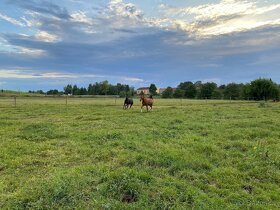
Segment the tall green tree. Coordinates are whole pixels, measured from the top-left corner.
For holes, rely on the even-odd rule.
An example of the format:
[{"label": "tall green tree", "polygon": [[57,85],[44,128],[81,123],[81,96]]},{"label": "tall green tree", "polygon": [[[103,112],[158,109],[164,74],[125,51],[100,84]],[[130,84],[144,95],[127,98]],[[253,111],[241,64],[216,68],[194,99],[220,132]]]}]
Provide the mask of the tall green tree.
[{"label": "tall green tree", "polygon": [[72,85],[68,84],[65,88],[64,86],[64,93],[67,94],[72,94],[73,93],[73,89]]},{"label": "tall green tree", "polygon": [[185,93],[185,91],[179,88],[175,88],[177,89],[175,90],[173,95],[175,99],[176,98],[183,98]]},{"label": "tall green tree", "polygon": [[217,84],[213,82],[207,82],[209,83],[202,84],[201,90],[200,94],[201,98],[212,98],[214,90],[217,88]]},{"label": "tall green tree", "polygon": [[252,81],[250,84],[250,96],[254,98],[256,100],[268,100],[270,99],[279,100],[279,95],[280,93],[278,85],[275,83],[270,79],[259,79]]},{"label": "tall green tree", "polygon": [[214,99],[222,99],[223,98],[223,94],[221,89],[217,88],[213,90],[215,91],[212,92],[212,94],[211,98]]},{"label": "tall green tree", "polygon": [[241,90],[241,98],[246,100],[250,100],[251,98],[251,92],[250,88],[251,90],[250,84],[247,84],[243,85],[243,86]]},{"label": "tall green tree", "polygon": [[155,84],[151,84],[149,88],[149,91],[151,95],[157,95],[157,88]]},{"label": "tall green tree", "polygon": [[74,85],[72,91],[74,96],[75,95],[79,95],[80,93],[80,89],[76,86],[78,85]]},{"label": "tall green tree", "polygon": [[167,87],[162,93],[162,98],[172,98],[173,96],[173,88],[169,87]]},{"label": "tall green tree", "polygon": [[101,95],[107,95],[109,91],[109,83],[106,79],[106,81],[103,81],[101,84]]},{"label": "tall green tree", "polygon": [[87,89],[83,87],[81,87],[79,93],[79,95],[87,95],[88,93]]},{"label": "tall green tree", "polygon": [[227,99],[240,99],[241,95],[242,86],[241,84],[231,83],[227,85],[226,86],[224,89],[224,98]]},{"label": "tall green tree", "polygon": [[187,81],[189,82],[180,83],[178,87],[179,89],[184,90],[184,97],[189,98],[195,98],[196,96],[197,91],[196,88],[195,84],[191,83],[193,82]]}]

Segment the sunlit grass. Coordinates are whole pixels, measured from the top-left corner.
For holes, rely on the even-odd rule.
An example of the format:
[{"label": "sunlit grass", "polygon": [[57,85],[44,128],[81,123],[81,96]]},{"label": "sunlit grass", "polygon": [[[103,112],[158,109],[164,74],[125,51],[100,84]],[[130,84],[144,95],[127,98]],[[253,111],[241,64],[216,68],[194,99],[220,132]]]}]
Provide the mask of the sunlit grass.
[{"label": "sunlit grass", "polygon": [[140,113],[140,102],[135,98],[136,105],[130,110],[122,110],[122,99],[69,99],[66,107],[65,98],[53,99],[17,99],[17,107],[13,107],[13,100],[8,98],[0,102],[0,209],[24,209],[28,208],[41,209],[70,209],[74,208],[87,209],[211,209],[276,209],[280,207],[280,159],[279,124],[280,104],[274,103],[264,106],[257,103],[237,101],[156,100],[155,111]]}]

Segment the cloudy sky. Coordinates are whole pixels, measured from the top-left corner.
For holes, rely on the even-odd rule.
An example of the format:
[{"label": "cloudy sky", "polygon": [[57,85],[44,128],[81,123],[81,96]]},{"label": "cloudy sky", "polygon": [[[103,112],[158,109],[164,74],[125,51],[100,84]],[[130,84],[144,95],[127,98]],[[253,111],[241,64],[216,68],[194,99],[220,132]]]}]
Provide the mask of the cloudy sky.
[{"label": "cloudy sky", "polygon": [[279,0],[159,0],[59,0],[0,0],[0,88],[19,90],[62,88],[67,84],[86,85],[93,82],[107,80],[113,83],[121,82],[138,87],[154,83],[158,86],[163,87],[168,85],[175,86],[181,81],[213,81],[220,84],[232,82],[246,82],[259,77],[272,78],[275,82],[280,82],[280,4]]}]

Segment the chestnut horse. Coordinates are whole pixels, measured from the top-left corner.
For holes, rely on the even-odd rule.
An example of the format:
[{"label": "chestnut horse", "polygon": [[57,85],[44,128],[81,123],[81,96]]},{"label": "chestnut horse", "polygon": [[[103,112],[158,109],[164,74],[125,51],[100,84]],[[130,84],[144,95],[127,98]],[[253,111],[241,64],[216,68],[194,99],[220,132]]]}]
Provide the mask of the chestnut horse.
[{"label": "chestnut horse", "polygon": [[147,111],[149,111],[148,107],[150,107],[152,111],[152,109],[154,101],[151,95],[149,98],[147,98],[142,95],[140,98],[140,101],[142,101],[141,112],[142,112],[143,105],[144,106],[146,106]]}]

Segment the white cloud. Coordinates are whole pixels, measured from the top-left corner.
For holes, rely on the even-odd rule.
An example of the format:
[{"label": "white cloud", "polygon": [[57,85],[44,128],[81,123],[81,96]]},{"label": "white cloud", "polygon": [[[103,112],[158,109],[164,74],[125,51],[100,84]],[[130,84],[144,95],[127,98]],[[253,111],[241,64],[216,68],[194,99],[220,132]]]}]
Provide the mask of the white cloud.
[{"label": "white cloud", "polygon": [[130,3],[125,3],[121,0],[111,0],[111,1],[108,6],[109,10],[115,15],[119,16],[126,17],[138,20],[143,18],[143,12],[137,8],[134,4]]},{"label": "white cloud", "polygon": [[50,32],[43,31],[39,31],[35,36],[35,37],[38,41],[49,42],[54,42],[58,40],[58,36],[48,33]]},{"label": "white cloud", "polygon": [[20,21],[17,20],[13,18],[0,13],[0,19],[4,20],[12,24],[23,27],[26,25]]},{"label": "white cloud", "polygon": [[194,7],[178,8],[172,7],[165,5],[161,5],[160,8],[167,19],[162,20],[168,23],[169,27],[176,29],[177,28],[199,37],[204,37],[216,35],[221,35],[250,30],[269,25],[280,25],[280,4],[264,6],[259,6],[256,1],[238,0],[223,0],[215,4],[207,4]]},{"label": "white cloud", "polygon": [[74,74],[65,73],[67,74],[55,72],[40,72],[24,70],[12,70],[8,69],[10,70],[0,70],[0,76],[1,78],[14,79],[43,79],[41,78],[48,79],[67,78],[75,78],[78,76]]},{"label": "white cloud", "polygon": [[144,82],[144,80],[139,78],[135,78],[131,77],[133,78],[128,77],[124,77],[123,80],[127,82],[131,82],[136,83]]},{"label": "white cloud", "polygon": [[41,56],[45,54],[45,51],[40,49],[36,49],[21,47],[17,47],[18,50],[17,53],[26,55],[30,56],[34,56],[35,57]]},{"label": "white cloud", "polygon": [[104,80],[108,78],[116,79],[116,80],[129,82],[129,83],[133,84],[141,82],[144,82],[144,80],[139,78],[131,77],[120,76],[106,75],[86,74],[69,73],[65,72],[64,73],[60,72],[51,71],[49,72],[43,71],[39,71],[20,69],[21,70],[15,69],[0,69],[0,78],[11,79],[68,79],[66,80],[72,79],[76,79],[74,80],[81,79],[86,79],[95,78],[95,79],[99,78],[104,78]]},{"label": "white cloud", "polygon": [[36,19],[35,20],[36,14],[34,13],[29,13],[31,12],[27,13],[28,14],[32,17],[33,17],[33,19],[29,18],[31,19],[27,19],[24,15],[21,19],[25,22],[25,25],[31,28],[34,27],[38,27],[42,26],[42,23]]}]

